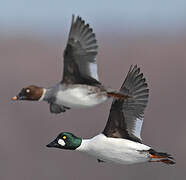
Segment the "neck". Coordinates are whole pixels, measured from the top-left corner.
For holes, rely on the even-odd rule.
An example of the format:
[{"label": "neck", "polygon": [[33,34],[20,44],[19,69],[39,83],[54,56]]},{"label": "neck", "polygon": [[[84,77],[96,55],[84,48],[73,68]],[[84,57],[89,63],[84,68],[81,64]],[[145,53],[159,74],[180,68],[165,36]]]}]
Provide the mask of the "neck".
[{"label": "neck", "polygon": [[42,101],[45,100],[46,95],[48,90],[45,88],[43,88],[43,91],[42,95],[38,101]]},{"label": "neck", "polygon": [[84,152],[88,150],[88,145],[90,141],[90,139],[82,139],[81,145],[75,150],[79,151]]},{"label": "neck", "polygon": [[99,134],[89,139],[82,139],[82,143],[81,144],[76,150],[84,152],[89,152],[97,146],[104,145],[102,144],[106,139],[107,138],[104,134],[100,133],[102,134]]}]

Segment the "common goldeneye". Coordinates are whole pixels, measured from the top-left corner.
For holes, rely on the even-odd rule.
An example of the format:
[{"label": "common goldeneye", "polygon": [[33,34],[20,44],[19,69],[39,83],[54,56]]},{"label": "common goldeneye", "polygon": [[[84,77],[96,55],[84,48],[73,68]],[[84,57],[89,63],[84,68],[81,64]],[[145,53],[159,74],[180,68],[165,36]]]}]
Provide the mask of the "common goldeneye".
[{"label": "common goldeneye", "polygon": [[97,158],[99,162],[112,162],[122,164],[130,164],[146,162],[160,162],[168,164],[175,164],[171,155],[153,150],[150,146],[143,144],[140,136],[144,115],[144,111],[146,107],[148,102],[149,92],[148,86],[144,77],[142,73],[140,73],[140,69],[135,66],[133,69],[130,69],[124,82],[120,90],[125,94],[134,97],[122,100],[114,100],[111,107],[109,117],[105,128],[102,133],[90,139],[84,139],[77,137],[71,133],[67,132],[63,132],[58,135],[56,139],[47,145],[47,147],[51,147],[70,150],[74,150],[84,152]]},{"label": "common goldeneye", "polygon": [[66,48],[64,52],[64,64],[63,77],[61,82],[51,88],[46,88],[40,87],[33,85],[23,88],[18,95],[13,97],[12,100],[16,101],[17,100],[43,101],[47,101],[50,105],[50,113],[59,113],[64,112],[68,109],[73,108],[84,108],[91,107],[95,106],[104,102],[111,97],[116,98],[125,99],[129,96],[121,92],[104,87],[99,81],[97,71],[96,57],[98,48],[96,39],[94,34],[92,28],[89,27],[89,24],[85,24],[85,22],[82,18],[78,16],[75,21],[73,14],[72,19],[70,31]]}]

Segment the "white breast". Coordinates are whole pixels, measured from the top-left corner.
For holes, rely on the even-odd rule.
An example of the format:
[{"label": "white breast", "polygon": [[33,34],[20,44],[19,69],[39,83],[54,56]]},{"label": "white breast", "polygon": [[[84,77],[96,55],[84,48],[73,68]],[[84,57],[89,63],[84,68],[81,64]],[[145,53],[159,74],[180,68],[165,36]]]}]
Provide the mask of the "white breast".
[{"label": "white breast", "polygon": [[140,152],[140,150],[148,150],[151,148],[150,147],[143,144],[137,143],[126,139],[116,138],[107,138],[105,135],[101,134],[89,140],[83,140],[81,145],[77,150],[88,153],[88,154],[93,156],[106,162],[113,162],[121,164],[131,164],[136,163],[145,162],[149,160],[149,158],[148,154],[144,152]]},{"label": "white breast", "polygon": [[101,92],[95,93],[93,93],[85,86],[81,87],[70,88],[62,91],[57,92],[56,98],[57,96],[56,102],[57,104],[66,106],[72,108],[83,108],[95,106],[101,103],[102,103],[108,99],[106,95],[104,94],[97,94]]}]

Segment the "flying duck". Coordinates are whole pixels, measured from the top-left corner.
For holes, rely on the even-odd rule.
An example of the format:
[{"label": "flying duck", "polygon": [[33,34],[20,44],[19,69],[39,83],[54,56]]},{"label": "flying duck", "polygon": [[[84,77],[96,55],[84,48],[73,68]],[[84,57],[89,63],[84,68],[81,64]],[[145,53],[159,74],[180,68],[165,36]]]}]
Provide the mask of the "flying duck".
[{"label": "flying duck", "polygon": [[122,164],[130,164],[148,162],[161,162],[167,164],[176,164],[173,160],[172,156],[166,153],[158,152],[153,149],[149,146],[143,144],[140,134],[143,121],[144,117],[144,111],[146,107],[148,102],[149,92],[148,86],[145,79],[137,66],[131,67],[123,84],[120,90],[125,94],[134,97],[121,100],[117,99],[113,100],[109,116],[107,123],[103,132],[90,139],[83,139],[72,134],[68,132],[63,132],[58,135],[56,139],[47,145],[47,147],[51,147],[70,150],[74,150],[84,152],[97,158],[98,162],[112,162]]},{"label": "flying duck", "polygon": [[104,102],[111,97],[115,98],[124,99],[129,97],[121,92],[104,87],[99,81],[97,71],[96,56],[98,51],[98,47],[95,35],[93,32],[92,28],[89,27],[89,24],[85,24],[85,21],[79,16],[75,19],[73,14],[72,21],[70,31],[66,47],[64,51],[64,65],[63,76],[61,82],[51,88],[46,88],[40,87],[33,85],[23,88],[18,95],[13,97],[12,100],[16,101],[17,100],[42,101],[47,101],[50,105],[50,113],[59,113],[64,112],[68,109],[73,108],[84,108],[91,107],[95,106]]}]

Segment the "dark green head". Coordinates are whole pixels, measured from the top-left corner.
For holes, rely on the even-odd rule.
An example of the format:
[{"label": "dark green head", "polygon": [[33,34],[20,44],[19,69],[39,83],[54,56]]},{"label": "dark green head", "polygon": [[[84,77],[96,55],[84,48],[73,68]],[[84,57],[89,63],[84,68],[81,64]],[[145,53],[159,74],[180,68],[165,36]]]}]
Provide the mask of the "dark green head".
[{"label": "dark green head", "polygon": [[82,138],[77,137],[71,133],[67,132],[63,132],[59,134],[56,139],[47,145],[45,146],[50,147],[64,149],[70,150],[74,150],[80,146],[82,141]]}]

